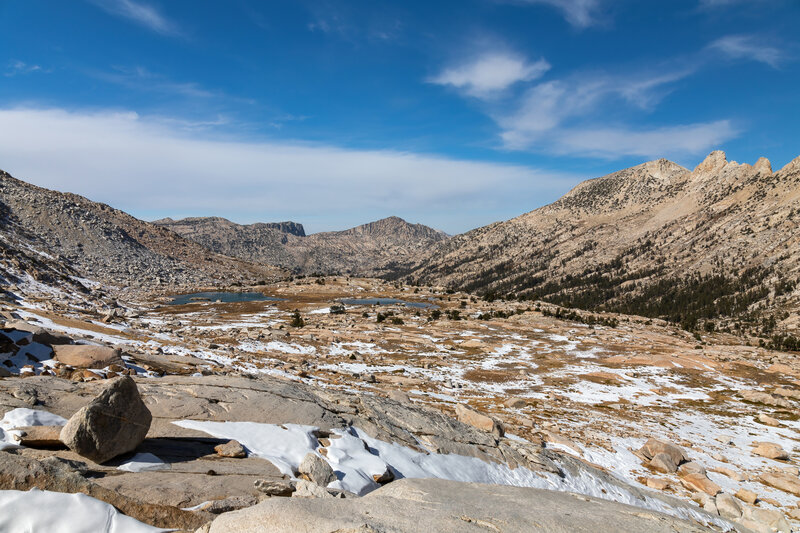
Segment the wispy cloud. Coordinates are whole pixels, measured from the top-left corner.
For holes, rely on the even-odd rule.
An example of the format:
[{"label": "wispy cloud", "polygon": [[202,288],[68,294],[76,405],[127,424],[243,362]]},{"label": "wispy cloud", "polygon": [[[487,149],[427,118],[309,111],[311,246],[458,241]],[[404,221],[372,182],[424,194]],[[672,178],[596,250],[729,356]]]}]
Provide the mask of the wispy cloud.
[{"label": "wispy cloud", "polygon": [[343,2],[323,2],[314,2],[309,8],[311,20],[307,25],[309,31],[322,33],[337,37],[354,45],[366,41],[375,43],[394,41],[400,37],[404,30],[404,25],[400,17],[390,5],[383,5],[380,10],[357,9]]},{"label": "wispy cloud", "polygon": [[[143,216],[207,215],[217,214],[245,222],[291,218],[306,221],[318,216],[350,226],[391,214],[419,217],[442,225],[446,231],[461,231],[509,216],[508,210],[516,208],[522,212],[536,206],[537,194],[564,192],[577,178],[523,166],[453,159],[431,155],[387,150],[355,150],[326,145],[292,142],[233,140],[228,136],[214,138],[212,131],[187,133],[183,127],[160,117],[143,117],[131,112],[72,112],[61,109],[26,109],[0,109],[0,159],[4,169],[39,185],[77,192]],[[484,212],[492,206],[496,211],[491,214]]]},{"label": "wispy cloud", "polygon": [[579,28],[586,28],[600,22],[601,9],[600,0],[520,0],[523,2],[531,4],[541,4],[550,6],[561,11],[565,19],[573,26]]},{"label": "wispy cloud", "polygon": [[134,89],[155,92],[174,94],[185,97],[194,98],[211,98],[220,95],[206,89],[194,82],[176,82],[160,74],[154,73],[143,67],[138,66],[134,67],[115,66],[111,72],[92,72],[91,76],[101,80]]},{"label": "wispy cloud", "polygon": [[88,0],[93,4],[101,8],[110,14],[130,20],[152,31],[165,35],[179,35],[180,31],[177,25],[172,21],[168,19],[153,6],[136,0]]},{"label": "wispy cloud", "polygon": [[618,114],[626,107],[645,111],[653,109],[670,90],[670,85],[692,73],[693,69],[685,68],[648,75],[584,75],[541,83],[529,89],[512,110],[492,113],[501,130],[501,138],[505,147],[514,150],[528,150],[580,156],[614,158],[632,155],[653,157],[701,153],[736,135],[736,131],[728,120],[710,122],[665,126],[635,127],[620,124],[606,111],[610,108],[618,110]]},{"label": "wispy cloud", "polygon": [[13,60],[8,64],[4,75],[7,77],[11,77],[23,74],[29,74],[35,72],[44,72],[41,66],[33,64],[28,64],[22,61],[17,60]]},{"label": "wispy cloud", "polygon": [[773,46],[767,45],[761,42],[757,37],[750,35],[730,35],[720,38],[709,45],[711,49],[716,50],[733,59],[744,59],[757,61],[768,65],[777,69],[786,58],[786,54],[781,50]]},{"label": "wispy cloud", "polygon": [[723,143],[738,135],[738,131],[728,119],[711,122],[650,128],[604,127],[561,128],[549,133],[544,145],[549,150],[562,155],[581,155],[601,158],[614,159],[624,156],[640,156],[649,158],[681,156],[705,153],[719,147]]},{"label": "wispy cloud", "polygon": [[469,95],[481,98],[489,98],[506,89],[512,85],[522,81],[531,81],[540,77],[550,68],[550,64],[544,59],[531,63],[521,57],[513,54],[498,52],[484,54],[468,62],[446,69],[436,76],[428,79],[430,83],[452,86],[463,91]]}]

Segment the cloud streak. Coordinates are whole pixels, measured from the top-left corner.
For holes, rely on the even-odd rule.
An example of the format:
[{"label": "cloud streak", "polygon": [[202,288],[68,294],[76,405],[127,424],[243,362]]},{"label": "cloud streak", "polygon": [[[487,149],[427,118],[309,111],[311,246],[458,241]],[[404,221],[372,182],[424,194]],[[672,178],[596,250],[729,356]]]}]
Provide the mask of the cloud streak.
[{"label": "cloud streak", "polygon": [[550,6],[560,11],[569,24],[577,28],[583,29],[596,24],[600,21],[600,0],[520,0],[529,4],[540,4]]},{"label": "cloud streak", "polygon": [[670,90],[670,84],[680,80],[691,74],[694,69],[686,68],[649,75],[622,76],[586,75],[540,83],[527,90],[514,108],[492,113],[501,130],[501,138],[505,148],[513,150],[527,150],[585,157],[618,158],[625,156],[663,157],[702,153],[736,136],[738,132],[729,120],[651,127],[634,127],[622,125],[608,125],[616,123],[604,110],[629,108],[647,111],[655,107]]},{"label": "cloud streak", "polygon": [[708,46],[713,50],[718,51],[732,59],[740,59],[751,60],[763,63],[777,69],[786,58],[786,54],[778,48],[760,43],[754,36],[748,35],[728,35],[713,42]]},{"label": "cloud streak", "polygon": [[453,233],[491,222],[515,206],[521,213],[539,205],[538,196],[564,190],[576,181],[574,176],[546,172],[522,166],[463,160],[388,150],[350,150],[331,146],[292,142],[251,142],[192,135],[170,121],[123,112],[72,112],[60,109],[0,109],[0,165],[9,172],[39,185],[78,193],[121,208],[144,218],[218,214],[242,222],[265,221],[290,218],[304,222],[322,219],[341,228],[392,214],[417,217]]},{"label": "cloud streak", "polygon": [[531,81],[539,78],[551,68],[549,64],[544,58],[532,63],[521,57],[512,54],[497,52],[484,54],[470,61],[457,66],[447,68],[438,75],[429,79],[430,83],[452,86],[472,96],[480,98],[490,98],[521,81]]},{"label": "cloud streak", "polygon": [[154,32],[164,35],[179,35],[180,32],[176,24],[169,20],[154,7],[144,3],[133,0],[88,0],[93,4],[99,7],[108,13],[118,17],[127,19]]}]

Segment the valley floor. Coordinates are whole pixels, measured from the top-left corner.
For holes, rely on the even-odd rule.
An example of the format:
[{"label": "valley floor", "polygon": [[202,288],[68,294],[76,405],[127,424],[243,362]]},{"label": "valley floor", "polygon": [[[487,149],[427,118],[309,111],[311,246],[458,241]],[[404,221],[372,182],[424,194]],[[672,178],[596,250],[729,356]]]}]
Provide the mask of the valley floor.
[{"label": "valley floor", "polygon": [[[202,302],[169,306],[170,295],[149,295],[104,318],[89,311],[55,312],[47,309],[54,294],[37,294],[34,286],[17,304],[5,306],[26,321],[90,342],[125,346],[127,368],[155,381],[165,374],[201,375],[269,375],[327,390],[388,397],[410,404],[433,407],[450,416],[464,418],[455,408],[460,403],[500,421],[508,440],[525,441],[600,467],[636,487],[696,502],[715,513],[714,503],[682,473],[658,473],[639,450],[650,437],[675,443],[706,470],[708,480],[722,492],[748,499],[747,491],[756,494],[758,509],[776,510],[800,528],[800,481],[795,453],[800,435],[800,361],[797,354],[774,352],[743,344],[740,338],[722,334],[703,335],[700,340],[671,324],[635,317],[580,312],[584,320],[561,320],[548,316],[552,306],[512,302],[487,302],[464,295],[384,283],[375,279],[304,278],[257,289],[282,300],[232,303]],[[65,375],[58,362],[39,361],[31,344],[11,358],[13,373]],[[347,305],[337,314],[340,298],[393,298],[436,306],[425,308],[402,305]],[[69,373],[73,380],[97,380],[120,371],[106,368]],[[759,444],[768,442],[788,452],[788,460],[772,459]],[[586,324],[590,316],[616,320],[616,325]],[[304,326],[291,327],[299,316]]]}]

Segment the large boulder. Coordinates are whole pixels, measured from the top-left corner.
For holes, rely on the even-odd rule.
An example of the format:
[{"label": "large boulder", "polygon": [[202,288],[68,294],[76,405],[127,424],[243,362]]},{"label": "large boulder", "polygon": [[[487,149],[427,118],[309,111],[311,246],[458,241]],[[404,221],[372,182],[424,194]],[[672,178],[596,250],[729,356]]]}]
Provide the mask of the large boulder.
[{"label": "large boulder", "polygon": [[79,368],[94,368],[99,369],[104,368],[113,364],[124,366],[124,362],[121,356],[121,350],[104,346],[90,345],[57,345],[53,347],[54,353],[54,359],[64,364]]},{"label": "large boulder", "polygon": [[576,494],[529,488],[457,482],[438,479],[400,479],[361,498],[270,498],[253,507],[220,515],[210,526],[209,533],[232,532],[243,533],[269,531],[273,533],[287,533],[301,530],[307,533],[354,532],[396,533],[414,531],[441,533],[502,531],[508,533],[537,531],[560,532],[589,531],[598,533],[624,531],[631,533],[701,532],[707,529],[683,520],[655,512]]},{"label": "large boulder", "polygon": [[98,463],[102,463],[122,454],[132,451],[143,441],[150,427],[152,416],[139,395],[135,382],[127,375],[112,380],[101,393],[86,406],[82,408],[70,418],[60,434],[61,441],[76,453]]}]

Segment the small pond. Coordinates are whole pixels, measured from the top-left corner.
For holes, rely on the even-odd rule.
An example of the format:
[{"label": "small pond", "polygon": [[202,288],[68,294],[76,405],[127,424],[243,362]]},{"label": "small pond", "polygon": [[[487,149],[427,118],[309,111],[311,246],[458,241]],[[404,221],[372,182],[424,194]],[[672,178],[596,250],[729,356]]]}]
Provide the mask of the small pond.
[{"label": "small pond", "polygon": [[438,306],[431,303],[417,302],[411,302],[398,299],[388,298],[367,298],[363,299],[343,299],[339,300],[342,304],[349,305],[404,305],[408,307],[424,309],[431,309],[438,308]]},{"label": "small pond", "polygon": [[261,301],[278,301],[282,298],[270,297],[258,292],[199,292],[177,296],[168,304],[173,305],[183,305],[192,303],[211,302],[229,303]]}]

